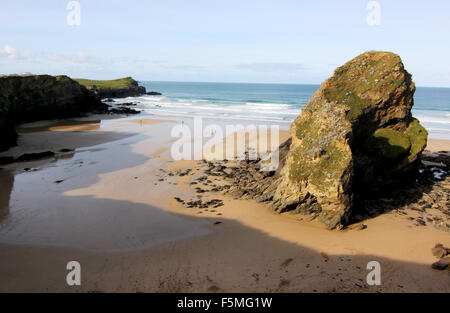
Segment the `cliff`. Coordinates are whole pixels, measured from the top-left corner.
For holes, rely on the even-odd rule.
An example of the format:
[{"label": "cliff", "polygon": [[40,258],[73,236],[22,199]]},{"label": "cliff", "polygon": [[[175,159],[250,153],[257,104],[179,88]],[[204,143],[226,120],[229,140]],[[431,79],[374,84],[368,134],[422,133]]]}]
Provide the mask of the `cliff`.
[{"label": "cliff", "polygon": [[98,95],[101,99],[110,98],[122,98],[142,95],[147,93],[145,87],[139,86],[137,81],[130,77],[123,78],[114,80],[98,80],[74,79],[79,83]]},{"label": "cliff", "polygon": [[14,127],[14,124],[46,119],[63,118],[78,116],[88,112],[106,112],[108,106],[103,104],[97,96],[75,81],[66,76],[33,75],[31,76],[6,76],[0,77],[0,130],[2,134],[2,139],[0,143],[0,150],[4,150],[15,144],[17,137]]},{"label": "cliff", "polygon": [[355,203],[355,194],[360,194],[376,192],[415,175],[417,171],[417,159],[425,148],[427,140],[427,132],[411,114],[415,86],[398,55],[387,52],[366,52],[336,69],[333,76],[323,83],[311,98],[291,127],[292,142],[273,197],[273,208],[279,212],[294,210],[299,213],[314,214],[331,229],[338,227],[347,223]]}]

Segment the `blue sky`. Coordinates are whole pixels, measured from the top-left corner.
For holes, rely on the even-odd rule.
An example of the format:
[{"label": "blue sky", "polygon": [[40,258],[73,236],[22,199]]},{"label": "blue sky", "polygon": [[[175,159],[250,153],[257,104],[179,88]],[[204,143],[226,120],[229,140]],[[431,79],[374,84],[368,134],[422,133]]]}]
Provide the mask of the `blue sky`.
[{"label": "blue sky", "polygon": [[0,5],[0,73],[6,74],[23,72],[59,74],[96,79],[108,79],[125,76],[132,76],[140,80],[294,83],[319,83],[331,75],[333,69],[366,50],[385,50],[399,53],[417,85],[450,87],[450,1],[380,0],[381,25],[371,26],[365,21],[369,12],[366,0],[327,1],[279,0],[239,0],[183,0],[146,1],[132,0],[79,0],[81,8],[81,25],[69,26],[66,21],[68,0],[1,0]]}]

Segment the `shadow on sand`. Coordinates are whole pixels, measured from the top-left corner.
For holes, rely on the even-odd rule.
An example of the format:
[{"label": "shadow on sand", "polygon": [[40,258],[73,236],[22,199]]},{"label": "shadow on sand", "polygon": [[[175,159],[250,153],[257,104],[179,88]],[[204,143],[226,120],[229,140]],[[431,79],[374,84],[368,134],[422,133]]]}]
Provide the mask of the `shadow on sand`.
[{"label": "shadow on sand", "polygon": [[2,171],[5,172],[0,175],[0,187],[1,185],[0,192],[0,222],[9,215],[10,196],[14,183],[14,176],[11,172],[7,171]]},{"label": "shadow on sand", "polygon": [[[64,196],[65,188],[61,188],[54,199],[45,194],[34,193],[30,205],[36,203],[35,209],[46,207],[45,213],[33,215],[33,208],[26,208],[10,214],[8,219],[1,224],[2,237],[12,239],[10,244],[0,243],[0,292],[381,292],[450,292],[449,271],[434,271],[429,265],[400,261],[374,255],[352,254],[326,255],[320,246],[312,249],[276,238],[231,219],[223,217],[189,217],[182,214],[168,213],[162,209],[136,202],[96,198],[91,196]],[[114,153],[108,149],[94,152],[102,166],[87,171],[95,174],[74,182],[71,186],[89,186],[98,181],[99,174],[139,165],[147,160],[146,156],[134,154],[129,145],[116,144]],[[77,260],[82,265],[82,287],[70,287],[66,285],[67,262]],[[369,286],[365,280],[369,272],[366,268],[369,260],[381,263],[381,286]],[[5,184],[5,192],[12,188],[14,179],[11,175]],[[31,173],[26,173],[29,187],[36,186]],[[49,188],[54,189],[58,184],[37,180],[44,184],[54,184]],[[31,214],[31,219],[24,221],[22,214]],[[26,242],[30,238],[37,238],[38,243]],[[64,203],[64,207],[55,207],[55,203]],[[51,169],[56,170],[65,164],[59,164]],[[23,241],[18,244],[13,243],[22,237]],[[9,200],[1,206],[8,207]],[[120,160],[108,156],[120,156]]]},{"label": "shadow on sand", "polygon": [[[73,217],[73,222],[62,225],[47,223],[46,228],[51,230],[51,239],[59,238],[59,244],[73,246],[69,248],[45,245],[0,245],[1,256],[0,263],[0,292],[204,292],[450,292],[449,271],[434,271],[429,265],[398,261],[374,255],[352,254],[327,255],[318,247],[311,249],[272,237],[263,232],[244,225],[237,221],[224,218],[189,218],[183,215],[167,214],[161,209],[128,201],[109,200],[83,196],[64,197],[68,207],[88,207],[94,210],[88,213],[89,219],[80,220],[78,215]],[[66,285],[66,263],[76,259],[82,266],[82,286],[73,288]],[[371,260],[381,263],[381,286],[369,286],[366,281],[367,265]],[[96,214],[96,208],[120,208],[121,213],[114,209],[108,214]],[[194,230],[207,228],[209,234],[205,235]],[[114,253],[103,250],[115,247],[119,248]],[[78,246],[90,247],[90,250],[73,248]]]},{"label": "shadow on sand", "polygon": [[427,213],[427,209],[433,208],[441,211],[443,215],[450,215],[448,196],[448,190],[441,186],[441,182],[448,180],[450,173],[448,170],[450,167],[450,152],[445,151],[423,154],[417,164],[419,174],[408,178],[397,184],[391,184],[383,190],[380,190],[374,194],[357,195],[356,197],[354,214],[351,222],[358,222],[367,219],[372,218],[393,210],[400,210],[411,209],[422,214]]}]

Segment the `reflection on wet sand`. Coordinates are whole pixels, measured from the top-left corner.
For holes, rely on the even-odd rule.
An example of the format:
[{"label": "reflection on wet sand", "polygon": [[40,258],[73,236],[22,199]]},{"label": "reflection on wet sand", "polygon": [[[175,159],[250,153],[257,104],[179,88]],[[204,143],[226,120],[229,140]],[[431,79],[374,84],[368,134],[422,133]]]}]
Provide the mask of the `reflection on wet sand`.
[{"label": "reflection on wet sand", "polygon": [[[147,248],[165,242],[207,233],[203,226],[203,221],[179,217],[162,209],[165,202],[154,202],[150,205],[131,201],[119,201],[114,198],[114,193],[102,198],[94,196],[70,196],[69,191],[92,186],[105,174],[145,165],[146,175],[135,174],[131,177],[123,177],[107,182],[104,186],[113,185],[133,194],[133,184],[142,184],[151,194],[162,160],[151,157],[158,149],[160,138],[152,138],[151,133],[144,132],[90,147],[82,148],[60,154],[50,162],[35,165],[16,163],[20,167],[15,174],[15,188],[8,197],[9,215],[0,225],[0,242],[8,244],[21,244],[61,246],[99,251],[122,251]],[[153,123],[150,127],[158,132],[167,133],[170,128],[170,123]],[[133,148],[137,142],[148,142],[148,153],[135,152]],[[77,135],[83,137],[88,131]],[[24,166],[32,169],[23,170]]]},{"label": "reflection on wet sand", "polygon": [[126,138],[138,134],[134,131],[116,131],[104,126],[105,122],[109,122],[113,117],[109,115],[101,115],[99,116],[92,116],[83,118],[66,120],[53,120],[36,122],[23,124],[17,127],[17,131],[19,134],[18,145],[0,153],[0,157],[12,157],[16,158],[24,154],[39,153],[46,151],[51,151],[56,153],[62,150],[72,150],[77,148],[97,145]]},{"label": "reflection on wet sand", "polygon": [[101,120],[74,120],[59,120],[49,121],[45,123],[44,122],[30,123],[21,125],[17,127],[17,131],[19,134],[48,131],[84,131],[95,130],[100,129]]},{"label": "reflection on wet sand", "polygon": [[4,170],[0,170],[0,222],[8,216],[9,212],[10,195],[14,185],[14,178],[13,174],[9,171]]}]

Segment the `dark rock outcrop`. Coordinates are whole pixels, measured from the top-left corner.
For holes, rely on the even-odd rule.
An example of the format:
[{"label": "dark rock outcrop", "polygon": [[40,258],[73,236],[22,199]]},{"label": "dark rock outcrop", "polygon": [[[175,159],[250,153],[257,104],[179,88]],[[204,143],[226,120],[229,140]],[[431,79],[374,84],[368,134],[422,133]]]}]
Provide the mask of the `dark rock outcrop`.
[{"label": "dark rock outcrop", "polygon": [[6,76],[0,77],[0,130],[2,135],[2,139],[0,143],[0,150],[4,150],[15,144],[17,137],[14,127],[17,123],[34,121],[46,119],[63,118],[78,116],[88,112],[107,112],[107,105],[103,104],[97,96],[70,78],[66,76],[32,75],[34,76]]},{"label": "dark rock outcrop", "polygon": [[112,107],[114,108],[110,108],[109,112],[113,114],[124,114],[128,115],[133,114],[140,114],[141,112],[141,111],[133,109],[126,107]]},{"label": "dark rock outcrop", "polygon": [[445,247],[441,244],[437,244],[432,250],[432,254],[436,257],[440,259],[440,260],[432,264],[432,268],[438,270],[444,270],[450,266],[450,257],[445,257],[450,254],[450,249]]},{"label": "dark rock outcrop", "polygon": [[292,143],[273,198],[273,207],[279,212],[294,210],[299,213],[316,213],[319,219],[331,229],[347,224],[355,201],[355,194],[375,192],[415,175],[418,168],[418,158],[426,146],[427,132],[411,114],[415,86],[398,55],[387,52],[367,52],[355,58],[336,70],[333,76],[326,81],[314,94],[299,116],[291,126]]},{"label": "dark rock outcrop", "polygon": [[55,152],[51,151],[45,151],[43,152],[31,153],[27,153],[23,154],[18,157],[14,158],[16,157],[6,156],[0,157],[0,165],[4,164],[8,164],[18,162],[25,162],[51,158],[55,156],[56,154]]},{"label": "dark rock outcrop", "polygon": [[[431,226],[441,231],[450,232],[450,177],[444,169],[450,168],[450,152],[445,151],[430,153],[423,153],[419,167],[419,173],[415,179],[410,179],[387,190],[373,195],[360,196],[357,203],[352,209],[349,223],[358,223],[385,213],[395,211],[395,216],[408,219],[409,227],[416,227]],[[279,150],[280,160],[280,165],[276,171],[270,172],[260,171],[266,161],[258,159],[252,161],[247,150],[243,161],[199,161],[193,171],[206,174],[193,180],[190,184],[196,186],[207,185],[210,179],[217,179],[221,181],[220,185],[210,184],[211,189],[205,190],[199,187],[195,190],[202,189],[202,192],[220,192],[237,199],[253,199],[258,202],[264,202],[271,206],[274,194],[282,178],[280,169],[283,169],[288,155],[291,138],[281,145]],[[319,217],[321,208],[315,199],[311,198],[303,203],[300,210],[291,212],[311,215],[304,220],[310,221]],[[357,224],[350,229],[365,229],[364,224]],[[169,174],[169,176],[177,175],[182,176],[183,172]]]},{"label": "dark rock outcrop", "polygon": [[155,91],[151,91],[146,93],[147,95],[151,95],[156,96],[158,95],[162,95],[163,94]]},{"label": "dark rock outcrop", "polygon": [[55,154],[55,153],[51,151],[44,151],[46,152],[32,153],[27,153],[20,156],[16,159],[15,158],[15,162],[24,162],[42,159],[50,158],[56,155]]}]

